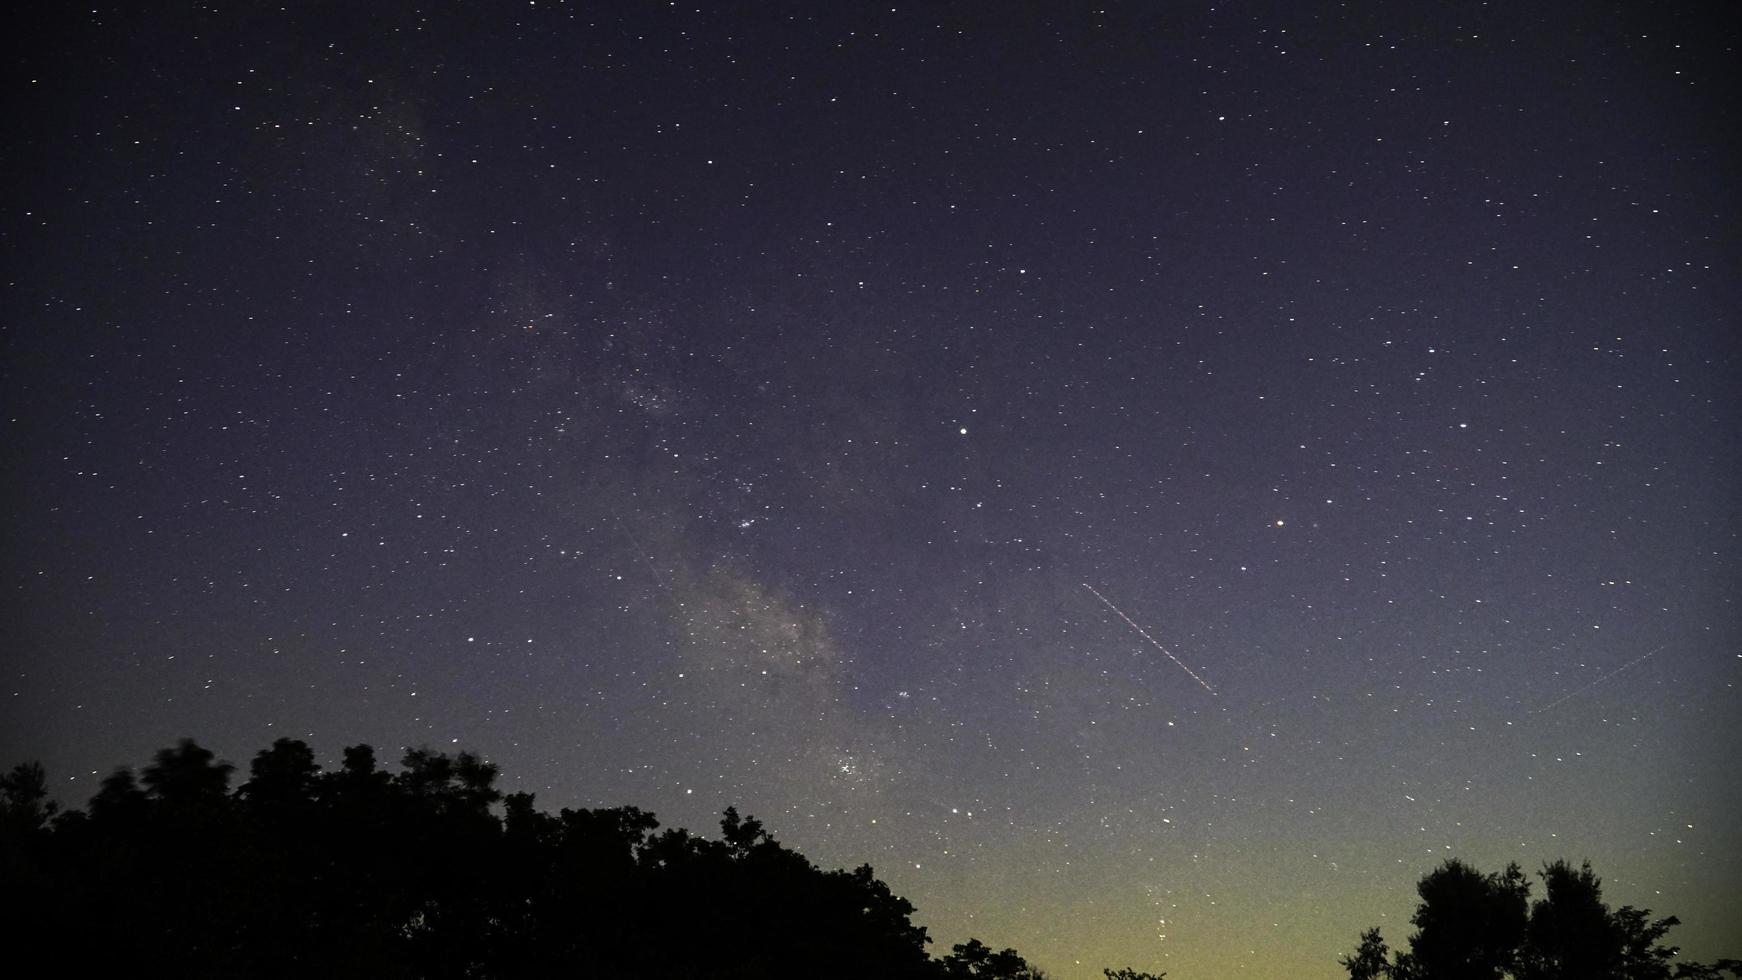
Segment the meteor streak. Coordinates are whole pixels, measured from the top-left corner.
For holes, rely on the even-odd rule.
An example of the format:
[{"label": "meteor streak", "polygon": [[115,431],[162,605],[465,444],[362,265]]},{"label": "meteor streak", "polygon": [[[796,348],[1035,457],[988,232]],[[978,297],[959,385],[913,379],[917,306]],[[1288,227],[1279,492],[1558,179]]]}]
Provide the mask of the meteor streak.
[{"label": "meteor streak", "polygon": [[1669,644],[1665,643],[1632,660],[1565,694],[1551,703],[1534,710],[1529,714],[1534,715],[1546,712],[1650,658]]},{"label": "meteor streak", "polygon": [[1136,632],[1188,674],[1195,681],[1214,696],[1217,692],[1189,667],[1152,637],[1121,610],[1110,600],[1085,581],[1082,585],[1123,620]]},{"label": "meteor streak", "polygon": [[649,554],[639,540],[620,516],[613,515],[621,529],[634,545],[637,553],[660,586],[669,592],[670,586],[653,563]]}]

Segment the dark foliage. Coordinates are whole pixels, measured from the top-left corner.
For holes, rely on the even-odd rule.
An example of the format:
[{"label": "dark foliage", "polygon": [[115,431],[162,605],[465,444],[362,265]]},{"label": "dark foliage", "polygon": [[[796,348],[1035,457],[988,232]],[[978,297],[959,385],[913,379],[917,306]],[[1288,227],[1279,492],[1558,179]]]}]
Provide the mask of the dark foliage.
[{"label": "dark foliage", "polygon": [[1016,950],[1008,948],[995,952],[977,940],[971,939],[967,943],[954,945],[952,953],[944,958],[942,976],[954,980],[1045,980],[1045,975],[1029,966]]},{"label": "dark foliage", "polygon": [[1529,900],[1530,885],[1515,863],[1499,874],[1483,874],[1453,858],[1422,878],[1417,888],[1421,901],[1411,921],[1418,929],[1409,939],[1409,950],[1391,953],[1377,928],[1363,934],[1357,951],[1341,960],[1352,980],[1697,980],[1723,980],[1726,973],[1742,979],[1742,962],[1723,959],[1712,965],[1676,961],[1676,949],[1659,942],[1678,921],[1674,916],[1652,921],[1649,911],[1626,906],[1612,911],[1602,900],[1600,882],[1588,863],[1576,870],[1562,860],[1549,864],[1539,873],[1547,895],[1533,904]]},{"label": "dark foliage", "polygon": [[460,978],[627,977],[685,980],[772,980],[798,977],[1041,980],[1013,949],[995,953],[974,939],[939,961],[928,957],[926,931],[909,921],[914,908],[875,877],[870,866],[825,872],[773,839],[758,821],[727,809],[718,841],[660,827],[652,815],[631,807],[541,813],[528,793],[504,796],[495,786],[497,768],[471,755],[408,750],[398,773],[381,772],[368,745],[347,748],[340,769],[323,772],[306,743],[282,738],[253,758],[246,783],[230,791],[233,768],[190,740],[158,753],[139,778],[124,768],[106,778],[85,812],[54,813],[40,766],[22,765],[0,779],[0,857],[6,921],[27,950],[83,976]]}]

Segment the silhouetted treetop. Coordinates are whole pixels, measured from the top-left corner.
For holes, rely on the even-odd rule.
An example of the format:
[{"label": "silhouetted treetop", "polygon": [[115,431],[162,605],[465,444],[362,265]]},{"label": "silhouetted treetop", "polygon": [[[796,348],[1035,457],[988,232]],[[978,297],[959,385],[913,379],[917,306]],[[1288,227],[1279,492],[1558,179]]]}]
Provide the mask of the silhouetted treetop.
[{"label": "silhouetted treetop", "polygon": [[143,769],[142,780],[150,796],[159,802],[175,808],[217,808],[223,804],[233,766],[227,763],[217,762],[212,752],[199,746],[191,739],[182,739],[176,747],[158,750],[152,764]]},{"label": "silhouetted treetop", "polygon": [[954,945],[952,954],[942,959],[946,977],[955,980],[1045,980],[1045,974],[1031,968],[1017,951],[1009,948],[995,952],[976,939],[970,939],[967,943]]},{"label": "silhouetted treetop", "polygon": [[[324,771],[307,743],[283,737],[253,756],[243,785],[230,789],[233,767],[190,739],[156,753],[140,775],[121,767],[103,779],[85,811],[55,809],[41,765],[26,762],[0,776],[0,920],[27,943],[7,961],[9,974],[158,975],[195,978],[278,977],[462,978],[627,977],[667,980],[1046,980],[1020,953],[970,938],[934,960],[912,905],[877,878],[871,865],[825,871],[778,841],[760,821],[728,806],[715,840],[661,825],[654,815],[634,807],[539,809],[532,794],[499,790],[497,767],[472,754],[408,748],[397,771],[383,771],[369,745],[345,747],[339,768]],[[1742,980],[1742,962],[1688,963],[1663,941],[1677,920],[1630,907],[1610,910],[1590,865],[1548,864],[1539,872],[1543,896],[1531,901],[1530,882],[1515,864],[1491,874],[1451,859],[1421,878],[1408,946],[1393,951],[1375,928],[1342,963],[1355,980]],[[1161,980],[1164,974],[1104,969],[1106,980]],[[28,958],[37,951],[56,959],[35,969]]]},{"label": "silhouetted treetop", "polygon": [[248,802],[262,809],[297,810],[303,802],[311,802],[320,770],[312,751],[304,742],[280,737],[269,749],[261,750],[250,763],[250,778],[238,791]]},{"label": "silhouetted treetop", "polygon": [[1546,895],[1530,903],[1530,884],[1514,863],[1498,874],[1484,874],[1453,858],[1422,878],[1417,888],[1421,900],[1411,920],[1419,929],[1409,938],[1409,950],[1391,953],[1377,928],[1365,932],[1355,953],[1340,960],[1353,980],[1599,980],[1720,980],[1725,972],[1742,978],[1742,963],[1723,959],[1712,965],[1676,961],[1677,950],[1659,942],[1678,921],[1674,916],[1652,921],[1649,912],[1628,906],[1612,912],[1602,899],[1600,882],[1587,862],[1576,870],[1563,860],[1549,863],[1539,873]]},{"label": "silhouetted treetop", "polygon": [[1421,901],[1411,921],[1419,930],[1411,937],[1409,956],[1417,973],[1426,977],[1455,977],[1461,980],[1500,980],[1514,963],[1514,952],[1524,935],[1527,919],[1528,884],[1517,864],[1510,864],[1503,872],[1485,875],[1453,858],[1423,878],[1417,886]]},{"label": "silhouetted treetop", "polygon": [[24,834],[39,830],[55,813],[58,805],[47,800],[46,775],[39,762],[17,764],[10,772],[0,776],[0,825],[7,833]]},{"label": "silhouetted treetop", "polygon": [[927,956],[927,931],[910,920],[915,908],[876,877],[870,865],[825,872],[774,839],[761,822],[728,807],[716,841],[660,826],[652,814],[633,807],[540,811],[531,793],[501,793],[497,767],[470,753],[408,749],[397,772],[382,772],[369,745],[345,747],[339,769],[324,771],[305,742],[282,737],[252,757],[242,786],[229,789],[233,768],[190,739],[157,753],[138,779],[125,767],[104,778],[88,809],[55,815],[41,767],[26,763],[0,778],[0,868],[8,884],[7,920],[39,950],[77,950],[77,973],[201,977],[505,978],[566,976],[757,980],[826,976],[857,980],[942,980],[961,977],[1036,980],[1042,976],[1010,948],[996,953],[973,939],[939,961]]}]

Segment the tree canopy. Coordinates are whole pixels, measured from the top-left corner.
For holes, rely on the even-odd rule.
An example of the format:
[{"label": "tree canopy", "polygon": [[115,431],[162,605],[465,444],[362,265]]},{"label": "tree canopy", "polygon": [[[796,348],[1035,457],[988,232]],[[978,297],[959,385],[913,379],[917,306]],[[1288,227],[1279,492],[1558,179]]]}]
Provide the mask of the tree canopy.
[{"label": "tree canopy", "polygon": [[1408,950],[1391,951],[1377,928],[1365,931],[1355,952],[1341,960],[1352,980],[1693,980],[1721,980],[1726,973],[1742,978],[1742,962],[1723,959],[1712,965],[1676,961],[1677,948],[1659,943],[1678,921],[1674,916],[1653,920],[1650,911],[1627,906],[1612,911],[1602,900],[1601,884],[1588,862],[1576,869],[1563,860],[1546,864],[1539,873],[1546,897],[1530,902],[1530,882],[1515,863],[1498,873],[1485,874],[1454,858],[1422,877],[1417,888],[1420,901],[1411,921],[1417,930],[1408,938]]},{"label": "tree canopy", "polygon": [[397,772],[381,770],[369,745],[346,747],[339,769],[324,771],[305,742],[281,738],[254,756],[241,787],[229,789],[236,769],[190,739],[163,750],[137,775],[125,767],[104,778],[85,811],[55,812],[40,765],[20,765],[0,779],[0,875],[7,925],[33,949],[89,974],[254,977],[512,978],[562,976],[753,980],[826,976],[870,980],[1045,980],[1014,948],[995,951],[974,938],[933,960],[927,931],[910,920],[915,909],[864,866],[825,871],[775,840],[758,820],[727,808],[716,840],[661,826],[653,815],[633,807],[540,811],[531,794],[499,791],[496,767],[469,753],[408,749]]},{"label": "tree canopy", "polygon": [[[400,978],[639,977],[678,980],[780,980],[823,976],[856,980],[1047,980],[1019,952],[970,939],[935,959],[912,906],[876,877],[871,866],[825,871],[777,841],[759,820],[727,807],[716,840],[661,826],[654,815],[632,806],[542,812],[528,793],[502,793],[495,766],[472,754],[407,749],[397,772],[383,770],[367,744],[344,748],[339,768],[324,771],[307,743],[281,738],[252,758],[243,784],[230,788],[236,769],[190,739],[159,751],[139,773],[122,767],[103,778],[85,810],[58,810],[41,766],[27,762],[0,776],[0,914],[19,941],[9,951],[9,968],[53,961],[82,975],[171,975],[190,978],[322,976]],[[1393,951],[1375,928],[1342,961],[1352,980],[1721,980],[1742,977],[1742,962],[1684,963],[1663,939],[1679,920],[1629,906],[1611,910],[1589,865],[1548,864],[1538,873],[1544,896],[1532,902],[1530,881],[1516,865],[1486,874],[1454,858],[1422,877],[1407,947]],[[1106,980],[1161,980],[1164,974],[1104,969]]]}]

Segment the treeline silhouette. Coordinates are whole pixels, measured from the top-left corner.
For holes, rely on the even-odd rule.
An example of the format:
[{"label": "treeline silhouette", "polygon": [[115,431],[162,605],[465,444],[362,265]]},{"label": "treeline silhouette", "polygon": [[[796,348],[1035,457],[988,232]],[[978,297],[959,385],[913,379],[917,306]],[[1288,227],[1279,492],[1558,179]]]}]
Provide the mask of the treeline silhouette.
[{"label": "treeline silhouette", "polygon": [[1601,884],[1588,862],[1576,869],[1563,860],[1546,864],[1538,874],[1544,885],[1544,898],[1530,902],[1530,882],[1515,862],[1499,873],[1483,873],[1455,858],[1421,878],[1417,888],[1420,901],[1411,921],[1417,930],[1408,938],[1408,949],[1391,952],[1377,927],[1365,932],[1355,953],[1341,960],[1352,980],[1706,980],[1742,977],[1742,961],[1726,959],[1711,965],[1676,961],[1677,949],[1659,942],[1679,920],[1673,916],[1653,920],[1649,910],[1626,906],[1613,910],[1602,900]]},{"label": "treeline silhouette", "polygon": [[[824,977],[873,980],[1044,980],[1014,949],[994,950],[973,938],[934,960],[925,928],[912,924],[913,906],[875,877],[871,866],[825,872],[771,838],[759,821],[725,810],[719,841],[668,828],[637,807],[540,812],[529,793],[500,793],[497,768],[471,754],[408,750],[397,773],[382,771],[369,745],[346,748],[339,769],[323,772],[307,743],[281,738],[253,758],[246,781],[231,791],[233,768],[190,739],[160,751],[138,775],[123,767],[104,779],[85,811],[56,812],[40,765],[21,764],[0,778],[0,877],[9,972],[35,960],[84,976],[466,978],[573,977],[654,980],[777,980]],[[1159,975],[1107,970],[1117,980],[1159,980]]]},{"label": "treeline silhouette", "polygon": [[[0,776],[0,917],[9,939],[0,974],[81,976],[467,978],[575,977],[650,980],[1046,980],[1014,949],[995,950],[974,938],[933,959],[912,905],[875,877],[871,866],[825,872],[772,838],[759,821],[725,810],[718,841],[659,826],[653,815],[633,807],[541,812],[531,794],[499,792],[496,767],[471,754],[408,750],[398,772],[383,771],[369,745],[346,748],[340,768],[323,772],[307,743],[281,738],[253,758],[246,781],[232,791],[233,768],[190,739],[160,751],[139,774],[123,767],[104,779],[85,810],[57,811],[40,764],[23,764]],[[1678,920],[1631,907],[1610,910],[1590,865],[1549,864],[1539,873],[1546,894],[1536,902],[1518,865],[1486,875],[1454,858],[1421,878],[1408,948],[1392,951],[1376,928],[1342,961],[1352,980],[1713,980],[1742,977],[1742,962],[1682,963],[1662,940]],[[1163,974],[1104,969],[1107,980],[1161,980]]]}]

